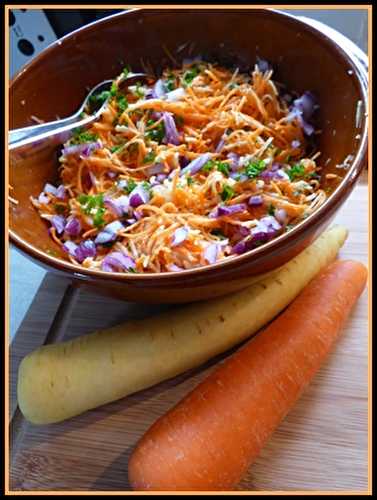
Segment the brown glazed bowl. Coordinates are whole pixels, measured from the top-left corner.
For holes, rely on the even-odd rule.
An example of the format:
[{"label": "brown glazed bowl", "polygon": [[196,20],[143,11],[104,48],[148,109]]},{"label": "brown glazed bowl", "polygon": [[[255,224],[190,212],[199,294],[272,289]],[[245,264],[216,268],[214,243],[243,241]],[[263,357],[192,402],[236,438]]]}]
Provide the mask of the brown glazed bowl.
[{"label": "brown glazed bowl", "polygon": [[[257,56],[270,62],[275,69],[274,79],[285,83],[288,88],[300,92],[311,89],[318,97],[320,106],[317,128],[323,131],[318,137],[318,147],[321,152],[321,164],[324,173],[336,172],[343,178],[322,207],[291,231],[258,248],[225,261],[193,270],[155,274],[120,274],[84,269],[50,253],[61,255],[60,250],[48,235],[47,227],[30,203],[29,197],[38,195],[46,182],[54,182],[57,177],[57,150],[44,150],[23,158],[10,157],[10,184],[13,188],[12,197],[18,200],[18,205],[10,204],[10,241],[22,252],[47,269],[67,276],[77,283],[88,285],[97,291],[133,301],[156,302],[191,302],[225,294],[244,287],[252,276],[278,267],[299,253],[328,226],[335,214],[350,194],[366,162],[367,146],[367,125],[365,117],[367,106],[367,86],[365,72],[352,54],[343,50],[334,40],[308,24],[293,17],[270,9],[230,10],[169,9],[143,10],[136,9],[120,13],[86,26],[52,44],[14,78],[10,87],[10,129],[30,125],[32,114],[47,121],[72,114],[79,106],[89,89],[103,80],[115,78],[127,63],[136,71],[143,70],[143,63],[151,64],[156,72],[172,64],[167,55],[167,48],[179,63],[185,58],[200,55],[226,65],[237,65],[244,71],[253,67]],[[349,154],[354,157],[348,169],[336,168]],[[356,128],[355,117],[361,104],[361,124]]]}]

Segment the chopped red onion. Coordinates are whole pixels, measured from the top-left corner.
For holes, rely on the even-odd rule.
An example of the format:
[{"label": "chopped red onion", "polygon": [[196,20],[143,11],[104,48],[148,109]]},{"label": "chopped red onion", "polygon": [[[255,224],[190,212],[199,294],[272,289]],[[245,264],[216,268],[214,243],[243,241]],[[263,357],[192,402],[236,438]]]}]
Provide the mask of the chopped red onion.
[{"label": "chopped red onion", "polygon": [[307,91],[299,98],[294,100],[292,105],[290,109],[290,113],[287,117],[288,121],[297,118],[306,135],[311,136],[314,132],[314,127],[308,122],[311,118],[317,106],[315,97],[312,93]]},{"label": "chopped red onion", "polygon": [[38,198],[38,202],[41,204],[48,204],[50,202],[50,198],[43,192],[41,192]]},{"label": "chopped red onion", "polygon": [[180,244],[184,241],[185,241],[188,235],[188,229],[184,227],[182,227],[175,230],[173,236],[171,246],[172,244],[172,247],[178,246]]},{"label": "chopped red onion", "polygon": [[267,169],[264,170],[260,175],[261,179],[267,181],[275,179],[289,179],[289,176],[280,168],[281,164],[277,163],[273,163],[271,167]]},{"label": "chopped red onion", "polygon": [[257,55],[257,60],[256,64],[260,72],[264,73],[272,69],[271,65],[266,61],[262,59],[260,59]]},{"label": "chopped red onion", "polygon": [[174,102],[179,100],[183,98],[186,94],[185,90],[181,87],[167,93],[166,96],[166,100],[170,102]]},{"label": "chopped red onion", "polygon": [[186,167],[181,170],[181,175],[188,173],[189,175],[193,175],[199,171],[210,159],[211,158],[211,154],[210,153],[206,153],[201,155],[189,163]]},{"label": "chopped red onion", "polygon": [[134,210],[133,214],[136,220],[138,221],[143,217],[143,213],[141,211],[135,210]]},{"label": "chopped red onion", "polygon": [[104,205],[108,208],[116,215],[120,217],[127,213],[129,209],[129,197],[125,195],[122,195],[121,197],[115,198],[106,197],[104,200]]},{"label": "chopped red onion", "polygon": [[95,257],[96,255],[96,248],[95,243],[91,240],[86,240],[82,242],[81,242],[75,251],[75,256],[79,263],[83,262],[87,257]]},{"label": "chopped red onion", "polygon": [[165,137],[164,141],[165,143],[169,143],[175,145],[179,145],[180,143],[180,139],[176,126],[172,113],[165,112],[162,114],[165,127]]},{"label": "chopped red onion", "polygon": [[75,257],[75,254],[76,250],[78,247],[75,243],[69,240],[63,244],[63,249],[71,255]]},{"label": "chopped red onion", "polygon": [[291,143],[291,147],[295,149],[299,148],[301,144],[302,143],[298,140],[293,140]]},{"label": "chopped red onion", "polygon": [[248,249],[247,242],[244,240],[242,240],[235,244],[232,248],[232,253],[237,254],[241,254],[245,253]]},{"label": "chopped red onion", "polygon": [[241,166],[239,162],[240,158],[239,155],[233,152],[229,152],[227,156],[231,161],[230,165],[231,169],[233,172],[237,171],[240,167]]},{"label": "chopped red onion", "polygon": [[216,215],[214,216],[218,217],[230,215],[244,211],[247,207],[244,203],[239,203],[241,204],[228,205],[230,206],[221,205],[217,207]]},{"label": "chopped red onion", "polygon": [[54,215],[51,219],[51,223],[56,230],[56,231],[58,234],[62,234],[64,231],[66,223],[66,218],[60,215]]},{"label": "chopped red onion", "polygon": [[79,220],[75,217],[69,217],[67,221],[67,223],[65,227],[65,232],[69,235],[74,237],[78,236],[81,230],[81,224]]},{"label": "chopped red onion", "polygon": [[135,261],[131,257],[126,255],[121,252],[112,252],[106,256],[102,262],[102,270],[109,272],[120,272],[131,269],[135,269]]},{"label": "chopped red onion", "polygon": [[252,196],[249,198],[249,202],[248,202],[250,206],[259,206],[263,204],[263,197],[260,195],[254,195],[256,196]]},{"label": "chopped red onion", "polygon": [[148,175],[150,175],[150,176],[162,173],[164,170],[164,166],[162,163],[158,163],[148,168]]},{"label": "chopped red onion", "polygon": [[242,182],[248,180],[248,176],[245,174],[240,174],[236,172],[231,172],[229,175],[229,177],[237,181],[238,182]]},{"label": "chopped red onion", "polygon": [[95,240],[95,244],[101,244],[110,242],[115,240],[119,231],[124,228],[123,224],[120,221],[116,220],[104,227],[102,231],[98,234]]},{"label": "chopped red onion", "polygon": [[150,196],[147,190],[143,188],[143,186],[139,184],[131,193],[129,199],[129,203],[131,207],[135,208],[139,206],[148,202],[150,198]]},{"label": "chopped red onion", "polygon": [[88,157],[94,151],[102,147],[102,146],[101,142],[97,141],[95,142],[85,143],[66,146],[62,151],[63,156],[74,155],[81,155],[84,157]]},{"label": "chopped red onion", "polygon": [[94,174],[90,171],[88,173],[90,180],[92,186],[95,187],[96,187],[97,183],[97,180]]},{"label": "chopped red onion", "polygon": [[167,175],[165,174],[158,174],[156,178],[159,183],[162,183],[167,177]]},{"label": "chopped red onion", "polygon": [[125,222],[129,225],[131,225],[137,222],[138,221],[134,218],[129,218],[128,220],[127,218]]},{"label": "chopped red onion", "polygon": [[56,196],[57,190],[57,188],[52,185],[48,183],[46,183],[43,189],[44,194],[45,193],[49,193],[55,196]]},{"label": "chopped red onion", "polygon": [[178,272],[184,270],[184,269],[174,264],[171,264],[167,266],[168,270],[174,272]]},{"label": "chopped red onion", "polygon": [[209,244],[205,249],[203,255],[206,261],[210,264],[212,264],[216,262],[218,256],[219,250],[219,245],[216,243],[212,244]]},{"label": "chopped red onion", "polygon": [[153,88],[152,94],[153,98],[160,99],[164,97],[166,93],[163,81],[160,79],[158,80],[157,80]]},{"label": "chopped red onion", "polygon": [[108,177],[112,179],[116,177],[117,175],[117,173],[112,171],[108,171],[107,174]]},{"label": "chopped red onion", "polygon": [[273,238],[282,227],[280,223],[272,216],[266,216],[259,220],[257,225],[250,231],[251,237],[249,236],[242,240],[232,247],[232,253],[241,254],[258,246],[259,244],[268,242],[269,240]]},{"label": "chopped red onion", "polygon": [[179,162],[180,166],[182,169],[186,167],[186,166],[190,164],[190,160],[188,159],[184,156],[180,156],[179,158]]},{"label": "chopped red onion", "polygon": [[67,195],[67,191],[65,187],[62,184],[57,187],[55,196],[59,199],[63,200],[65,199]]},{"label": "chopped red onion", "polygon": [[282,224],[286,224],[288,220],[288,216],[286,210],[282,209],[277,209],[274,214],[275,217],[278,222]]}]

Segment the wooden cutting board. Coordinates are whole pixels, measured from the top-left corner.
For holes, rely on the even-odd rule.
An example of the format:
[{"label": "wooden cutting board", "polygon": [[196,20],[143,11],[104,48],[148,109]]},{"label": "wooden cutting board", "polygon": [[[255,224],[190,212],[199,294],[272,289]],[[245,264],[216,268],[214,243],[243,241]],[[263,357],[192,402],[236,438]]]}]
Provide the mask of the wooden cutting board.
[{"label": "wooden cutting board", "polygon": [[[61,423],[47,426],[35,426],[24,420],[17,406],[16,397],[17,367],[23,356],[42,344],[71,338],[133,318],[154,314],[168,307],[131,304],[97,296],[83,288],[75,289],[66,279],[47,274],[11,346],[11,428],[10,433],[11,451],[10,490],[30,490],[125,491],[130,490],[127,474],[128,459],[136,442],[154,421],[176,403],[231,352],[218,357],[200,368],[143,391]],[[279,490],[366,491],[368,487],[368,318],[367,295],[365,291],[356,306],[335,349],[302,397],[275,433],[240,485],[239,490],[275,491]],[[340,253],[340,257],[356,259],[367,264],[368,257],[368,192],[366,180],[362,179],[334,221],[344,225],[350,229],[349,237]]]}]

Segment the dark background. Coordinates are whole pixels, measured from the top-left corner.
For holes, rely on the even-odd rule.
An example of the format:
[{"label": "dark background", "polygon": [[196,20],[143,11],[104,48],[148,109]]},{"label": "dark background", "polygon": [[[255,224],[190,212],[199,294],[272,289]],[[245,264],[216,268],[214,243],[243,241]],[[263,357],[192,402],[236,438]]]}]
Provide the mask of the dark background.
[{"label": "dark background", "polygon": [[107,16],[120,12],[125,9],[101,9],[77,9],[73,10],[63,9],[53,9],[55,10],[45,9],[44,12],[50,23],[57,37],[60,38],[80,27]]}]

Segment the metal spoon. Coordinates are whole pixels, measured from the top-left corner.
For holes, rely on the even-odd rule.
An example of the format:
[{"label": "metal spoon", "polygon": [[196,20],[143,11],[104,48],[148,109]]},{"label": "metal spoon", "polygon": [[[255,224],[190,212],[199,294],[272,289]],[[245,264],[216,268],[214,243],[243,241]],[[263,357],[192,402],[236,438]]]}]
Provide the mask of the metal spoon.
[{"label": "metal spoon", "polygon": [[[113,80],[106,80],[95,86],[89,93],[76,113],[66,118],[42,124],[11,130],[8,134],[8,145],[9,151],[31,145],[36,142],[40,143],[45,141],[61,143],[65,142],[70,136],[70,132],[74,129],[80,127],[84,127],[96,121],[101,115],[107,106],[110,96],[103,102],[93,98],[102,92],[110,90]],[[119,82],[119,88],[123,89],[134,82],[144,80],[149,77],[144,73],[130,73]],[[84,110],[86,117],[82,117]]]}]

